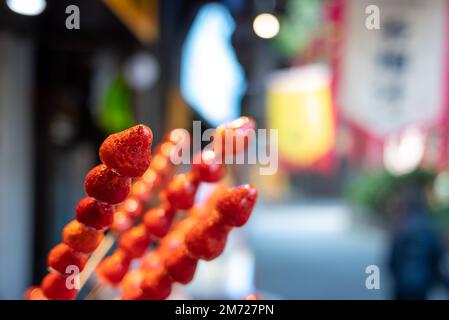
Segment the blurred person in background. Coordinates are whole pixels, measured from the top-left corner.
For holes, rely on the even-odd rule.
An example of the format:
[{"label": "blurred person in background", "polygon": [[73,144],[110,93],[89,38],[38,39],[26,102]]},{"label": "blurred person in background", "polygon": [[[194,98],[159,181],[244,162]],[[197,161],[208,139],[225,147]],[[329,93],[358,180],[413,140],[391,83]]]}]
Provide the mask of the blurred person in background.
[{"label": "blurred person in background", "polygon": [[417,184],[410,184],[401,188],[392,199],[389,208],[388,208],[393,217],[393,231],[389,264],[394,283],[394,298],[398,300],[423,300],[428,298],[430,290],[440,281],[449,289],[447,276],[443,275],[440,268],[442,259],[444,253],[441,238],[432,222],[427,205],[424,188]]}]

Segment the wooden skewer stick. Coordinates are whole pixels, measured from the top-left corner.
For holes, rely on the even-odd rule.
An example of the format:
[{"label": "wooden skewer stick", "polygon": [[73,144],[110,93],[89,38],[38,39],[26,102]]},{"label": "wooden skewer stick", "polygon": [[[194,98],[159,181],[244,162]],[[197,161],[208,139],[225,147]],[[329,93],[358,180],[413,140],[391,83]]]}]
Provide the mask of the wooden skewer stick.
[{"label": "wooden skewer stick", "polygon": [[89,278],[95,270],[97,266],[107,254],[115,242],[117,237],[114,233],[108,233],[100,245],[93,253],[89,258],[84,269],[80,275],[80,290],[83,288]]}]

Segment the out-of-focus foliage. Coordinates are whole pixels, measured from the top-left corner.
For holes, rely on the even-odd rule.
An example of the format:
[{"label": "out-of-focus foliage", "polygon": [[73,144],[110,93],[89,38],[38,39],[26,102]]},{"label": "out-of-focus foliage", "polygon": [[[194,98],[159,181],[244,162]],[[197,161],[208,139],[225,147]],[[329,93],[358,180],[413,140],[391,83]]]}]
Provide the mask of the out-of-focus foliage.
[{"label": "out-of-focus foliage", "polygon": [[115,79],[113,80],[110,86],[106,91],[104,96],[99,118],[101,128],[108,134],[124,130],[134,124],[132,109],[132,103],[131,92],[122,75],[120,75]]},{"label": "out-of-focus foliage", "polygon": [[[410,186],[413,185],[421,188],[425,191],[431,190],[436,174],[432,171],[420,169],[405,175],[395,176],[386,171],[368,173],[360,175],[357,179],[350,184],[346,190],[346,196],[349,201],[355,204],[366,208],[370,211],[382,214],[386,213],[388,204],[395,195],[406,186]],[[430,199],[433,197],[429,197],[428,205],[432,210],[433,204]]]},{"label": "out-of-focus foliage", "polygon": [[307,47],[320,32],[322,28],[323,17],[322,16],[322,0],[290,0],[287,4],[286,16],[280,18],[280,31],[274,40],[275,45],[283,56],[289,58],[296,55],[307,48]]}]

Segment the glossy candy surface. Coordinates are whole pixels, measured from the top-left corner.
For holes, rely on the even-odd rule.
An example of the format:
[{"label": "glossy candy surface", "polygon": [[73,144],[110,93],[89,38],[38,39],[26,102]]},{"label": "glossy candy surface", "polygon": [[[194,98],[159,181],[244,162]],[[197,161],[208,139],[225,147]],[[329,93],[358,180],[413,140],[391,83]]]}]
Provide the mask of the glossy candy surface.
[{"label": "glossy candy surface", "polygon": [[54,247],[50,252],[48,256],[48,266],[61,273],[64,274],[67,272],[67,267],[72,266],[76,267],[81,271],[82,271],[87,261],[87,255],[78,252],[74,250],[67,245],[62,243]]},{"label": "glossy candy surface", "polygon": [[76,289],[68,288],[68,284],[71,285],[68,277],[61,274],[57,272],[52,272],[45,276],[42,282],[41,287],[42,291],[47,298],[53,300],[72,300],[76,297],[77,291]]},{"label": "glossy candy surface", "polygon": [[114,217],[114,210],[113,206],[95,200],[94,198],[86,197],[78,202],[76,209],[76,217],[77,221],[95,229],[100,230],[110,227],[112,225]]},{"label": "glossy candy surface", "polygon": [[82,224],[75,220],[74,220],[65,226],[62,234],[63,242],[76,251],[83,253],[90,253],[94,251],[102,241],[104,237],[103,232],[88,227]]},{"label": "glossy candy surface", "polygon": [[144,125],[137,125],[126,130],[109,136],[103,143],[100,148],[99,153],[101,161],[110,168],[119,174],[125,177],[137,177],[143,175],[150,165],[151,159],[151,147],[153,138],[153,134],[150,128]]},{"label": "glossy candy surface", "polygon": [[119,175],[110,169],[105,165],[100,165],[95,167],[86,175],[85,184],[85,190],[88,195],[96,200],[110,204],[117,204],[125,200],[130,191],[131,183],[130,179]]},{"label": "glossy candy surface", "polygon": [[130,229],[122,234],[119,240],[119,246],[129,257],[134,258],[138,258],[144,255],[145,252],[148,248],[151,242],[151,234],[147,230],[144,225],[139,225]]},{"label": "glossy candy surface", "polygon": [[189,209],[193,206],[197,189],[198,187],[198,182],[194,176],[190,174],[177,174],[172,180],[167,187],[166,192],[166,196],[167,200],[173,207],[178,209],[185,210]]},{"label": "glossy candy surface", "polygon": [[219,212],[223,221],[227,224],[232,226],[239,227],[243,225],[248,221],[257,199],[257,190],[253,185],[248,184],[237,187],[230,188],[221,196],[219,198],[216,204],[217,211]]}]

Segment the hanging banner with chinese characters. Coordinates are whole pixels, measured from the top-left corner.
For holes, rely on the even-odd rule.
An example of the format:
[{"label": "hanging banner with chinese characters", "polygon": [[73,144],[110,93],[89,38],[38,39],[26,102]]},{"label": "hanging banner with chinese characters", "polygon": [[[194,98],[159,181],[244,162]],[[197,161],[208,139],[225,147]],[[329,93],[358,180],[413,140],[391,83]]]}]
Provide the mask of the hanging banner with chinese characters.
[{"label": "hanging banner with chinese characters", "polygon": [[270,128],[278,130],[278,143],[280,161],[290,169],[304,169],[323,172],[327,172],[332,168],[333,160],[333,150],[335,142],[335,122],[332,102],[329,70],[319,64],[276,72],[270,77],[267,90],[267,121]]},{"label": "hanging banner with chinese characters", "polygon": [[383,139],[392,134],[411,126],[420,127],[433,127],[440,121],[447,103],[446,81],[448,52],[447,52],[449,0],[415,0],[411,1],[399,0],[345,0],[344,5],[342,27],[342,42],[339,65],[337,71],[338,79],[337,104],[344,119],[356,125],[374,137]]}]

